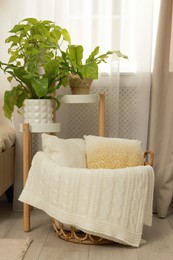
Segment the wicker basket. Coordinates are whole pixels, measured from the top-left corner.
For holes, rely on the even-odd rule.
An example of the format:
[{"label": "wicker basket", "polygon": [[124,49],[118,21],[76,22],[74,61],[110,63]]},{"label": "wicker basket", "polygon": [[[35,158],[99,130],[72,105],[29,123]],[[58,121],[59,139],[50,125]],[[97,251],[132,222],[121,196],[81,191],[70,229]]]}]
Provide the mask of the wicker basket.
[{"label": "wicker basket", "polygon": [[75,243],[86,244],[90,245],[95,244],[99,245],[108,244],[114,243],[115,242],[96,236],[92,235],[76,229],[75,227],[71,226],[70,229],[66,230],[68,229],[64,228],[64,224],[52,218],[51,217],[52,224],[57,236],[58,237],[66,241],[67,241]]},{"label": "wicker basket", "polygon": [[[51,223],[52,221],[53,228],[57,236],[58,237],[66,241],[76,243],[91,245],[96,245],[111,244],[115,243],[114,241],[105,239],[105,238],[100,237],[92,235],[76,229],[75,227],[71,226],[67,229],[65,225],[62,223],[58,221],[53,218],[51,218]],[[144,154],[144,165],[148,165],[153,166],[154,157],[154,153],[150,151],[146,151]]]},{"label": "wicker basket", "polygon": [[69,84],[71,89],[71,93],[74,95],[82,95],[89,94],[90,92],[90,87],[92,83],[93,80],[88,78],[82,79],[78,77],[80,76],[76,75],[72,75],[70,76],[69,77]]}]

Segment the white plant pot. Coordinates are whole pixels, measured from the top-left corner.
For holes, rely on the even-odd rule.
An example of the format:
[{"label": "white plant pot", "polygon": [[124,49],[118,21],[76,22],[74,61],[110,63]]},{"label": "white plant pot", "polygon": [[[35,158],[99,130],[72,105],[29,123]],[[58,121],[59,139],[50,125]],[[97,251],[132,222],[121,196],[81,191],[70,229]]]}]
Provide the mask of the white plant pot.
[{"label": "white plant pot", "polygon": [[26,99],[24,102],[24,121],[25,123],[36,124],[42,124],[53,123],[53,104],[52,100],[48,99]]}]

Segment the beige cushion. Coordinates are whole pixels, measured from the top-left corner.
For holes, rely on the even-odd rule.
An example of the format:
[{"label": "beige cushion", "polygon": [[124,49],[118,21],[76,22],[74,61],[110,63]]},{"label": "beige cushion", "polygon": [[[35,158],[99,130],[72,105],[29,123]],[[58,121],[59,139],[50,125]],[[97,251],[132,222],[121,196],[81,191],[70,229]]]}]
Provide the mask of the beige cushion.
[{"label": "beige cushion", "polygon": [[141,141],[137,140],[130,140],[126,139],[114,138],[94,136],[84,136],[84,137],[86,144],[87,167],[90,168],[106,168],[108,169],[121,168],[133,166],[143,165],[144,163],[143,153],[141,149]]},{"label": "beige cushion", "polygon": [[51,159],[57,162],[59,166],[69,167],[78,168],[86,168],[85,146],[85,143],[83,139],[63,139],[59,138],[56,136],[46,134],[42,134],[42,148],[45,153],[49,155]]}]

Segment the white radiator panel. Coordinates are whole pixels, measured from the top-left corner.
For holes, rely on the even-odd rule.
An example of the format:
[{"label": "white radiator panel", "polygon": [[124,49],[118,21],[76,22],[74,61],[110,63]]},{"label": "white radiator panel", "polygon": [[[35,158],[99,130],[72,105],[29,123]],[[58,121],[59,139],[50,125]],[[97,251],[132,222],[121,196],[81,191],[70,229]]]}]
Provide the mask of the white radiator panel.
[{"label": "white radiator panel", "polygon": [[[98,135],[98,120],[99,116],[98,109],[99,104],[75,104],[71,105],[68,105],[68,136],[75,138],[79,137],[83,137],[83,135]],[[118,132],[118,101],[119,93],[118,88],[114,88],[94,87],[91,89],[91,93],[104,93],[105,95],[105,135],[108,136],[117,136]]]},{"label": "white radiator panel", "polygon": [[137,88],[135,87],[123,87],[121,88],[120,89],[120,95],[119,93],[120,98],[119,103],[119,132],[118,136],[124,138],[128,138],[133,139],[131,138],[136,138],[137,134],[137,123],[138,125],[137,112]]},{"label": "white radiator panel", "polygon": [[[131,86],[129,87],[120,87],[120,89],[116,88],[94,88],[90,91],[93,93],[105,93],[105,136],[125,138],[134,139],[138,139],[142,141],[142,145],[144,150],[146,150],[148,125],[149,103],[150,89],[145,88],[142,91],[140,87],[135,87]],[[68,132],[68,137],[82,137],[84,134],[89,135],[87,134],[98,135],[98,107],[96,104],[84,105],[77,104],[68,106],[68,120],[67,124]]]},{"label": "white radiator panel", "polygon": [[119,103],[120,101],[119,112],[119,132],[118,137],[125,138],[133,139],[137,139],[142,141],[142,146],[143,150],[146,150],[147,144],[148,126],[149,116],[150,94],[150,87],[148,84],[148,87],[138,86],[132,86],[120,87],[119,98],[120,96]]}]

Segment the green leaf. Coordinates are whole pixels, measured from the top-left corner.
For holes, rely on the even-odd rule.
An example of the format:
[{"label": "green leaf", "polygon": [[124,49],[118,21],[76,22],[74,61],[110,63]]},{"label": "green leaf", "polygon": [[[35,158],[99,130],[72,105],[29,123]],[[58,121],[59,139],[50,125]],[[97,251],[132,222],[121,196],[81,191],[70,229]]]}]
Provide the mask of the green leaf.
[{"label": "green leaf", "polygon": [[36,75],[32,73],[29,73],[25,75],[24,74],[23,78],[29,80],[35,77]]},{"label": "green leaf", "polygon": [[60,68],[59,70],[60,64],[61,63],[57,60],[50,60],[47,64],[46,62],[44,69],[45,67],[45,74],[47,77],[48,78],[52,79],[56,77],[58,73],[59,75],[60,71]]},{"label": "green leaf", "polygon": [[115,52],[109,51],[105,53],[98,56],[97,58],[103,60],[107,59],[109,56],[110,55],[111,55]]},{"label": "green leaf", "polygon": [[15,35],[8,37],[5,41],[5,43],[13,42],[14,43],[18,43],[19,41],[19,37]]},{"label": "green leaf", "polygon": [[99,53],[99,48],[101,47],[97,46],[92,52],[86,60],[86,63],[90,62],[94,60],[96,55]]},{"label": "green leaf", "polygon": [[70,44],[71,44],[71,40],[69,32],[65,29],[62,29],[61,34],[62,32],[63,38],[63,39],[69,43]]},{"label": "green leaf", "polygon": [[18,58],[14,52],[13,56],[12,54],[8,62],[11,63],[15,61],[16,61],[17,57]]},{"label": "green leaf", "polygon": [[48,79],[46,78],[37,79],[33,78],[31,81],[32,86],[35,91],[36,94],[38,98],[41,98],[45,96],[48,90]]},{"label": "green leaf", "polygon": [[83,48],[82,45],[69,45],[68,48],[68,56],[71,62],[73,67],[76,69],[77,69],[79,65],[82,65],[83,52]]},{"label": "green leaf", "polygon": [[24,22],[25,21],[30,23],[34,25],[38,23],[38,20],[35,18],[26,18],[24,19],[20,22]]},{"label": "green leaf", "polygon": [[67,76],[63,77],[60,79],[59,87],[62,86],[66,87],[67,86],[69,82]]},{"label": "green leaf", "polygon": [[43,19],[42,24],[44,25],[48,24],[46,25],[50,25],[54,24],[52,21],[48,20],[44,20]]},{"label": "green leaf", "polygon": [[12,30],[9,31],[12,33],[16,33],[23,30],[24,29],[24,25],[20,24],[18,24],[14,26]]},{"label": "green leaf", "polygon": [[122,57],[123,58],[128,59],[128,56],[123,54],[118,50],[116,51],[114,51],[118,57]]},{"label": "green leaf", "polygon": [[27,75],[27,73],[23,67],[19,67],[13,66],[11,64],[11,69],[10,67],[8,68],[12,70],[7,72],[12,75],[17,81],[21,81],[22,82],[28,86],[30,85],[30,81],[27,79],[25,79],[25,75]]},{"label": "green leaf", "polygon": [[52,32],[51,30],[50,36],[51,36],[54,43],[57,43],[61,37],[61,33],[59,29],[55,28]]},{"label": "green leaf", "polygon": [[98,66],[97,64],[93,62],[92,64],[92,62],[85,65],[82,65],[79,71],[82,73],[83,78],[85,78],[98,79]]},{"label": "green leaf", "polygon": [[27,93],[21,92],[18,96],[17,104],[16,104],[18,108],[21,108],[23,105],[23,103],[26,98],[31,98],[25,94]]},{"label": "green leaf", "polygon": [[10,77],[7,77],[8,82],[10,82],[10,84],[13,78],[13,76],[8,76]]},{"label": "green leaf", "polygon": [[26,95],[22,90],[20,85],[16,86],[18,87],[14,87],[12,88],[14,89],[5,91],[4,96],[4,104],[3,109],[5,117],[8,117],[6,118],[11,119],[13,111],[14,111],[14,107],[17,106],[19,108],[21,108],[23,104],[23,102],[26,97]]}]

